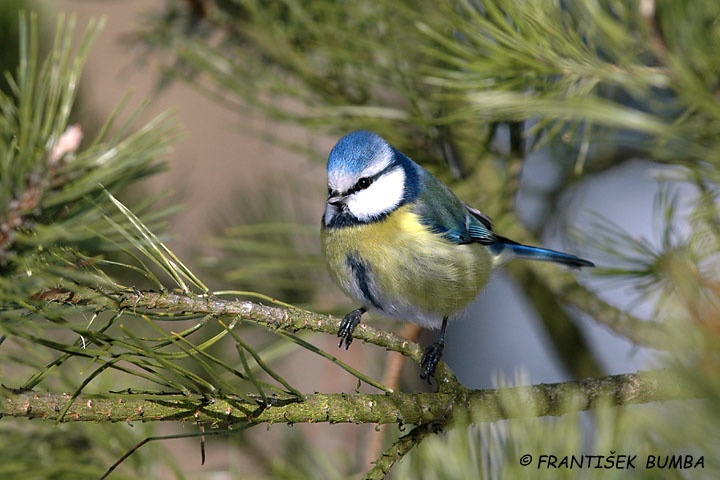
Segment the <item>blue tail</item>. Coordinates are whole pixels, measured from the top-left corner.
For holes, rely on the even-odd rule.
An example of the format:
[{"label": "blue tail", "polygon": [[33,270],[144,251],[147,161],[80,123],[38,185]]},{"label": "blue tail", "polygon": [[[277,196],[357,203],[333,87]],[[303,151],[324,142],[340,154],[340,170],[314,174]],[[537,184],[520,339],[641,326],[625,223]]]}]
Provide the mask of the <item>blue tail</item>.
[{"label": "blue tail", "polygon": [[506,249],[510,250],[514,257],[532,260],[549,261],[560,263],[568,266],[572,268],[591,267],[596,265],[592,262],[566,253],[538,247],[523,245],[500,236],[497,243],[493,245],[498,253]]}]

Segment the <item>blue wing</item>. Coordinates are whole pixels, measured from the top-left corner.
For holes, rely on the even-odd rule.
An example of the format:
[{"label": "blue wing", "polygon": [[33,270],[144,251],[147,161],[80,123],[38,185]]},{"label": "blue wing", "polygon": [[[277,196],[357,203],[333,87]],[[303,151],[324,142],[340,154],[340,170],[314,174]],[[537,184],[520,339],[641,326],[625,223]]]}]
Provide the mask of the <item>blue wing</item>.
[{"label": "blue wing", "polygon": [[467,204],[463,204],[466,211],[466,228],[472,241],[475,242],[490,245],[494,244],[500,239],[492,230],[493,227],[492,220],[489,216],[472,207]]},{"label": "blue wing", "polygon": [[593,267],[594,263],[570,254],[544,248],[525,245],[494,233],[491,218],[478,210],[454,198],[453,200],[429,203],[424,203],[424,207],[419,209],[421,222],[433,232],[441,235],[448,240],[459,245],[473,243],[480,243],[490,249],[494,255],[509,254],[514,257],[533,260],[550,261],[563,264],[572,268]]},{"label": "blue wing", "polygon": [[[431,230],[435,233],[439,233],[448,240],[457,244],[480,243],[486,245],[493,245],[497,243],[499,238],[492,230],[492,219],[478,210],[466,204],[461,203],[461,208],[456,215],[443,217],[445,222],[440,221],[436,218],[434,222],[429,222],[427,217],[423,220],[431,226]],[[447,222],[448,218],[452,218],[452,222]]]},{"label": "blue wing", "polygon": [[423,186],[415,204],[414,212],[419,215],[421,222],[431,231],[458,245],[474,243],[479,243],[486,246],[495,255],[504,255],[509,254],[514,257],[536,260],[557,262],[575,268],[595,266],[592,262],[566,253],[538,247],[524,245],[494,233],[491,218],[487,215],[459,200],[450,189],[426,171],[422,170],[425,174],[422,179]]},{"label": "blue wing", "polygon": [[428,174],[424,181],[424,188],[415,205],[414,212],[420,216],[420,221],[434,233],[441,235],[449,241],[457,244],[480,243],[486,245],[491,245],[497,242],[499,238],[492,232],[492,221],[490,217],[476,209],[460,201],[449,188]]}]

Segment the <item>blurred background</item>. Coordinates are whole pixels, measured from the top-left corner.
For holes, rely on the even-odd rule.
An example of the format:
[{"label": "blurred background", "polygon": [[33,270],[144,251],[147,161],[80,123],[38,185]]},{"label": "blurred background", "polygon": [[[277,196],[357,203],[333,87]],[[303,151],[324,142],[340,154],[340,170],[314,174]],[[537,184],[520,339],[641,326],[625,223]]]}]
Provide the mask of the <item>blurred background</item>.
[{"label": "blurred background", "polygon": [[[320,24],[329,11],[320,6],[294,10],[293,2],[248,2],[149,2],[142,0],[15,0],[2,7],[3,22],[13,27],[19,7],[40,9],[43,28],[50,32],[58,15],[76,15],[80,27],[93,18],[105,17],[107,23],[90,54],[74,116],[89,133],[129,94],[129,107],[150,103],[137,120],[139,126],[170,108],[174,111],[183,133],[165,160],[168,168],[122,193],[127,203],[162,194],[159,206],[182,206],[169,219],[162,236],[173,251],[213,289],[253,290],[305,308],[341,315],[355,307],[330,282],[319,259],[318,230],[326,193],[324,164],[331,147],[340,136],[355,128],[372,128],[454,186],[462,198],[497,220],[497,232],[579,255],[609,269],[611,260],[581,232],[595,229],[600,218],[610,219],[629,236],[658,246],[660,178],[675,176],[678,166],[649,161],[646,131],[627,133],[620,124],[593,130],[586,124],[559,129],[534,119],[526,123],[503,111],[494,111],[499,121],[471,113],[466,123],[452,119],[452,112],[418,101],[433,88],[452,93],[453,79],[441,79],[435,70],[448,65],[441,59],[420,72],[414,58],[374,57],[362,40],[346,55],[353,60],[345,67],[342,52],[326,52],[308,29],[307,37],[277,34],[277,46],[272,44],[273,27],[300,20]],[[469,388],[490,388],[504,378],[527,384],[559,382],[589,376],[632,372],[658,365],[657,353],[621,337],[580,309],[547,303],[528,294],[534,288],[513,268],[496,274],[465,317],[450,326],[444,360]],[[378,451],[375,426],[274,425],[249,444],[230,437],[209,439],[207,463],[201,467],[196,439],[167,441],[165,454],[173,456],[185,478],[261,478],[269,471],[293,473],[271,465],[284,460],[274,450],[293,451],[308,437],[327,457],[328,467],[314,457],[312,468],[330,478],[338,464],[361,470]],[[358,381],[332,364],[300,350],[279,357],[284,377],[303,392],[353,392]],[[651,320],[657,306],[626,283],[582,271],[575,274],[579,282],[615,306]],[[348,352],[337,350],[334,337],[313,334],[308,340],[375,378],[386,375],[393,356],[374,346],[355,343]],[[327,75],[325,87],[289,53],[283,58],[283,40],[298,48],[309,44],[318,65],[339,64],[337,78]],[[393,381],[403,390],[429,390],[417,377],[419,367],[406,360]],[[430,344],[436,335],[375,318],[372,323]],[[258,79],[277,75],[277,82],[258,92],[243,89],[243,67]],[[398,67],[378,82],[362,69],[363,62],[382,68],[384,60]],[[642,100],[625,92],[603,91],[603,96],[634,107]],[[681,186],[672,190],[682,210],[694,192]],[[388,35],[400,53],[407,44],[387,33],[394,27],[375,24],[378,35]],[[441,108],[463,112],[471,107],[450,95]],[[664,100],[662,92],[637,109],[653,113]],[[428,16],[426,29],[447,32],[448,27]],[[488,174],[491,168],[510,173],[521,158],[522,175]],[[568,275],[559,266],[541,270],[545,276]],[[681,221],[673,225],[676,235],[686,235],[689,227]],[[325,97],[315,91],[302,101],[301,88],[324,90]],[[176,425],[160,425],[159,433],[177,433]],[[247,57],[258,58],[257,64],[231,65]],[[436,13],[430,2],[419,2],[418,9]],[[226,26],[236,13],[240,32]],[[460,32],[456,36],[472,43],[472,32]],[[369,11],[368,18],[352,17],[359,25],[374,18]],[[337,31],[337,43],[354,44]],[[357,85],[343,85],[342,78],[357,78]],[[201,49],[212,45],[218,58]],[[600,138],[589,146],[586,135]],[[418,57],[434,55],[421,48]],[[427,50],[435,37],[427,34]],[[323,110],[323,100],[335,107]],[[231,52],[222,64],[222,52]]]},{"label": "blurred background", "polygon": [[[139,0],[117,1],[62,0],[37,3],[44,6],[49,23],[57,13],[76,14],[81,26],[91,18],[107,17],[107,24],[89,58],[82,86],[82,108],[78,116],[104,119],[129,92],[132,103],[151,102],[140,121],[146,121],[168,109],[176,111],[183,133],[168,161],[168,171],[149,178],[141,186],[151,192],[169,192],[169,202],[179,202],[183,207],[169,225],[170,247],[191,265],[198,266],[206,254],[213,253],[208,239],[221,228],[262,221],[264,215],[291,215],[290,219],[314,228],[323,212],[326,186],[324,161],[336,139],[270,119],[262,113],[247,108],[240,114],[179,80],[163,85],[164,54],[138,42],[138,35],[152,15],[161,15],[162,9]],[[478,300],[476,309],[450,330],[446,359],[469,387],[489,386],[498,371],[510,377],[517,370],[526,370],[534,381],[555,382],[567,378],[529,308],[506,275],[499,272]],[[659,172],[639,159],[606,174],[596,176],[575,187],[562,201],[565,217],[555,221],[580,228],[589,224],[590,211],[609,217],[635,236],[652,238],[653,206],[657,185],[653,176]],[[527,159],[518,201],[520,218],[531,226],[541,215],[543,192],[554,188],[560,174],[546,150]],[[607,332],[606,328],[581,319],[581,326],[608,374],[641,369],[649,357],[625,340]],[[545,246],[583,253],[569,238],[567,232],[555,225],[542,239]],[[341,293],[324,278],[317,298],[331,297],[335,305],[343,302]],[[293,142],[316,150],[310,156],[282,146]],[[474,205],[494,217],[481,203]],[[272,211],[279,208],[293,210],[289,213]],[[318,255],[319,244],[309,246]]]}]

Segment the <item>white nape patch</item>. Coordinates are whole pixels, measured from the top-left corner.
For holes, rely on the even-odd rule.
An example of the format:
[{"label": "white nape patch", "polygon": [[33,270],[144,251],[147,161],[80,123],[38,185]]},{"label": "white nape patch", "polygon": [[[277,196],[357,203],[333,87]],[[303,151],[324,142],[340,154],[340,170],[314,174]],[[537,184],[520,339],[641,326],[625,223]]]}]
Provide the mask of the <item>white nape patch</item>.
[{"label": "white nape patch", "polygon": [[379,177],[366,189],[356,192],[349,197],[346,202],[348,209],[352,215],[360,221],[369,221],[379,216],[390,212],[395,209],[399,205],[403,198],[405,189],[405,172],[401,166],[397,166]]}]

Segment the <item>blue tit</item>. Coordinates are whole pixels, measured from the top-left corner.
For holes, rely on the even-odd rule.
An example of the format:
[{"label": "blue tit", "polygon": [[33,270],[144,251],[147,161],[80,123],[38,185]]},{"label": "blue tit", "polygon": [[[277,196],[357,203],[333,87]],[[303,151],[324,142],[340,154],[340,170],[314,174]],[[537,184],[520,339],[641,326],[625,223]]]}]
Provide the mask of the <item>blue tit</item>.
[{"label": "blue tit", "polygon": [[509,259],[520,258],[557,262],[574,268],[595,266],[592,262],[565,253],[521,244],[494,233],[491,218],[461,201],[445,184],[375,133],[367,131],[355,131],[340,139],[330,152],[327,165],[328,196],[321,229],[322,252],[332,278],[342,291],[362,306],[344,316],[338,335],[340,347],[348,348],[353,339],[353,333],[363,314],[370,310],[390,318],[411,321],[429,329],[440,329],[439,339],[426,349],[421,362],[422,378],[430,379],[443,353],[448,320],[460,316],[486,284],[492,271]]}]

